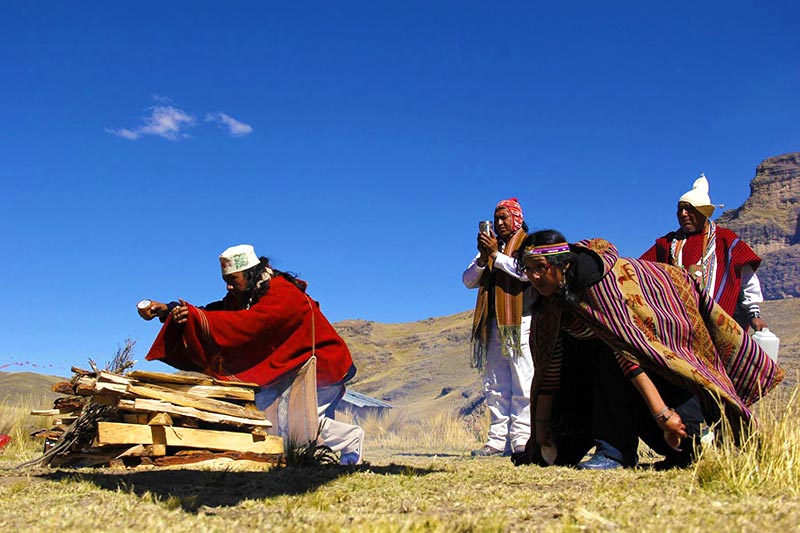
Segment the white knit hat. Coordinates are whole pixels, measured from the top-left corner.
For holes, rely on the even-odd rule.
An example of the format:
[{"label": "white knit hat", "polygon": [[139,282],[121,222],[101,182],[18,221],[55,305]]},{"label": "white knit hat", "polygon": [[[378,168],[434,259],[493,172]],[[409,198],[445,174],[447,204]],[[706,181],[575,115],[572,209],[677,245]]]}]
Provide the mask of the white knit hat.
[{"label": "white knit hat", "polygon": [[228,248],[220,254],[219,258],[223,276],[229,274],[246,270],[259,264],[259,260],[255,253],[253,245],[242,244]]},{"label": "white knit hat", "polygon": [[702,174],[694,182],[692,189],[679,198],[678,203],[684,202],[688,203],[694,207],[708,219],[713,213],[715,207],[712,203],[708,193],[709,189],[709,184],[704,174]]}]

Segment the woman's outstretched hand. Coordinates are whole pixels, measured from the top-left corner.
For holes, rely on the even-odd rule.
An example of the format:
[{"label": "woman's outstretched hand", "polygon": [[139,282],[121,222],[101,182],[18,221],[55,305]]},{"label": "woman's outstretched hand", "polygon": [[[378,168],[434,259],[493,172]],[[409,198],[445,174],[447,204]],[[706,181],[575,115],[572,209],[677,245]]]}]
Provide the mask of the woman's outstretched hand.
[{"label": "woman's outstretched hand", "polygon": [[687,436],[686,427],[677,411],[671,410],[672,414],[667,420],[658,420],[658,426],[662,429],[665,442],[673,449],[677,451],[682,451],[679,447],[681,440]]}]

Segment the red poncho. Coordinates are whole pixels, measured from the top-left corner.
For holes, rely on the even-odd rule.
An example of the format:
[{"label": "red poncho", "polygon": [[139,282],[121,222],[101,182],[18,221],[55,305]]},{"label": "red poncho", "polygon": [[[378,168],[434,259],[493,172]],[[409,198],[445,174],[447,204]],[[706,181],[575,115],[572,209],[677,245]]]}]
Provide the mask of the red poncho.
[{"label": "red poncho", "polygon": [[[716,259],[713,290],[709,290],[714,300],[732,317],[737,307],[741,286],[741,268],[748,263],[755,272],[761,261],[760,257],[743,241],[733,232],[725,228],[715,226],[716,239],[715,246]],[[642,260],[671,264],[675,264],[671,255],[671,245],[673,240],[681,237],[683,232],[673,232],[657,239],[654,245],[641,256]],[[704,253],[704,232],[684,237],[682,264],[687,265],[698,263]]]},{"label": "red poncho", "polygon": [[189,319],[184,326],[173,323],[171,316],[167,319],[147,355],[146,360],[160,360],[178,369],[198,371],[222,380],[252,382],[261,385],[267,385],[300,368],[312,355],[312,341],[316,348],[317,366],[317,386],[321,387],[342,381],[352,365],[351,355],[345,343],[321,312],[317,303],[285,278],[279,276],[270,280],[270,287],[257,303],[246,310],[206,310],[189,305]]}]

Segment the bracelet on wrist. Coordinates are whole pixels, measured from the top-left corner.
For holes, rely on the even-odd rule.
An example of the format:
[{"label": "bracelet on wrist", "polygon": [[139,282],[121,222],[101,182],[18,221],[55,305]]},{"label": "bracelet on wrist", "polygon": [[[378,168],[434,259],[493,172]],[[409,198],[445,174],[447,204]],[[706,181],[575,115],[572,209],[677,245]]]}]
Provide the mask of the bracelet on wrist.
[{"label": "bracelet on wrist", "polygon": [[657,423],[665,423],[675,414],[674,410],[667,406],[666,406],[658,412],[652,415]]}]

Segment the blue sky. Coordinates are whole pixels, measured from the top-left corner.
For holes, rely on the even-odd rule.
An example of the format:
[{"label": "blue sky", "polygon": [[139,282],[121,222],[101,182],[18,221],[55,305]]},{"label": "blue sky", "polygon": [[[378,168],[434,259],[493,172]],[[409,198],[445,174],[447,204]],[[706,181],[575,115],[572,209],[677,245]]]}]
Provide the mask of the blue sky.
[{"label": "blue sky", "polygon": [[[138,318],[133,307],[141,297],[206,303],[224,295],[216,256],[229,245],[251,243],[280,269],[293,271],[309,281],[309,291],[332,321],[357,318],[386,322],[412,321],[471,309],[476,294],[462,286],[459,276],[474,254],[477,225],[502,198],[518,196],[532,229],[557,228],[571,240],[600,235],[616,243],[624,255],[639,256],[656,237],[674,228],[674,204],[702,171],[709,177],[712,201],[737,208],[747,197],[756,166],[765,158],[800,149],[800,5],[795,2],[676,2],[664,7],[645,2],[184,2],[6,2],[1,22],[0,145],[2,276],[6,301],[0,322],[0,370],[27,370],[67,375],[71,365],[86,366],[88,357],[105,363],[127,336],[138,340],[136,356],[141,362],[158,328]],[[140,368],[166,370],[164,365],[139,363]]]}]

